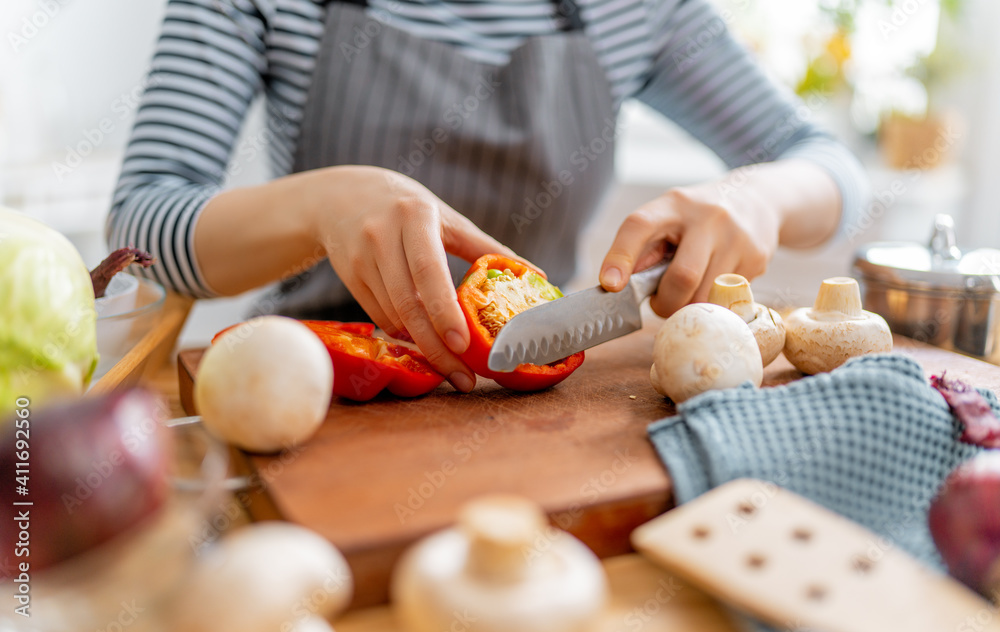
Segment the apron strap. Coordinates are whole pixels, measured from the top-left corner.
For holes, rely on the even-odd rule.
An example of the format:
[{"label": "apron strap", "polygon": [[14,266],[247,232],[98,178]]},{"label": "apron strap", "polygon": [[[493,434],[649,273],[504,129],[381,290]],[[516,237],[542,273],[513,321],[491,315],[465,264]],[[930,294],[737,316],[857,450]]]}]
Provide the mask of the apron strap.
[{"label": "apron strap", "polygon": [[[556,14],[562,21],[561,31],[565,32],[584,31],[584,25],[580,13],[580,9],[575,0],[551,0],[556,6]],[[355,5],[364,8],[369,6],[368,0],[330,0],[329,4],[337,1],[347,4]]]}]

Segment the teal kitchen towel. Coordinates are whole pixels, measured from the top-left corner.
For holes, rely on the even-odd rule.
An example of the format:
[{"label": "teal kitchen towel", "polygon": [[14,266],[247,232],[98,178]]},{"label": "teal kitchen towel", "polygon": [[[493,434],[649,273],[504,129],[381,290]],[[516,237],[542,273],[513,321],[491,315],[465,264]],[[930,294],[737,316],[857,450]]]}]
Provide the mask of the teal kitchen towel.
[{"label": "teal kitchen towel", "polygon": [[[942,396],[930,386],[920,366],[912,359],[894,353],[856,358],[835,371],[806,378],[779,387],[756,389],[749,385],[706,393],[678,405],[678,414],[649,426],[650,439],[670,474],[677,503],[684,503],[727,481],[745,477],[766,480],[808,498],[867,527],[937,570],[944,568],[929,533],[926,517],[929,504],[949,472],[982,449],[959,442],[961,429]],[[995,412],[1000,412],[1000,404],[992,392],[982,391]]]}]

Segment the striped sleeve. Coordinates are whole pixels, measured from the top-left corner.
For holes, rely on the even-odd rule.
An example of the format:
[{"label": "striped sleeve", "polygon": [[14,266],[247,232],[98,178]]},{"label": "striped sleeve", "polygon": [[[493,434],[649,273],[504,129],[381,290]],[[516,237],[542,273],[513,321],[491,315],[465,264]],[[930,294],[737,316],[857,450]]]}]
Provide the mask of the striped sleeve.
[{"label": "striped sleeve", "polygon": [[223,184],[235,141],[252,99],[261,88],[266,65],[264,20],[252,0],[170,0],[145,90],[137,115],[106,225],[106,237],[111,248],[134,246],[151,252],[158,262],[143,273],[170,289],[198,297],[216,296],[199,272],[193,249],[193,228],[200,211]]},{"label": "striped sleeve", "polygon": [[864,169],[847,148],[808,121],[818,104],[801,102],[767,78],[744,48],[731,36],[724,18],[704,0],[684,0],[673,2],[664,0],[660,5],[662,14],[654,22],[656,33],[662,36],[647,82],[636,97],[676,122],[711,149],[732,168],[755,163],[794,158],[810,161],[826,171],[838,186],[842,198],[841,234],[857,222],[869,201],[870,189]]}]

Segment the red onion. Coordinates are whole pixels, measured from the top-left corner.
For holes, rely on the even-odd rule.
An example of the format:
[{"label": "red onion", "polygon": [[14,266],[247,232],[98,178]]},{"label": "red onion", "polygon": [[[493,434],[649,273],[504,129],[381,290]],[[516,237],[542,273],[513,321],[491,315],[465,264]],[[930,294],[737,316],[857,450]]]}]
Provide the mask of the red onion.
[{"label": "red onion", "polygon": [[932,386],[941,393],[953,413],[963,425],[963,432],[960,438],[963,442],[988,448],[1000,448],[1000,422],[993,413],[992,409],[987,401],[977,390],[958,379],[948,378],[943,372],[941,376],[931,376],[930,381]]},{"label": "red onion", "polygon": [[139,389],[95,397],[88,397],[35,410],[26,407],[27,414],[4,421],[0,429],[0,503],[14,511],[17,529],[5,524],[0,530],[0,557],[30,563],[31,570],[41,570],[86,551],[138,525],[159,510],[169,495],[168,469],[171,459],[169,436],[158,422],[156,401],[150,393]]},{"label": "red onion", "polygon": [[988,450],[962,464],[950,474],[929,508],[929,526],[933,539],[946,564],[951,575],[987,597],[993,597],[1000,586],[1000,564],[996,563],[1000,555],[1000,451]]}]

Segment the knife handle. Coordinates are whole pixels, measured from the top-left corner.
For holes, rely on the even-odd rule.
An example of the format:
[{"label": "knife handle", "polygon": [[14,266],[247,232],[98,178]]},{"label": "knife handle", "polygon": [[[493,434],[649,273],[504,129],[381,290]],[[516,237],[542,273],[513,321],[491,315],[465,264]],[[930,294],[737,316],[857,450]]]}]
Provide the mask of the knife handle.
[{"label": "knife handle", "polygon": [[669,265],[670,261],[664,261],[652,267],[631,275],[629,282],[635,293],[637,302],[654,294],[658,286],[660,280]]}]

